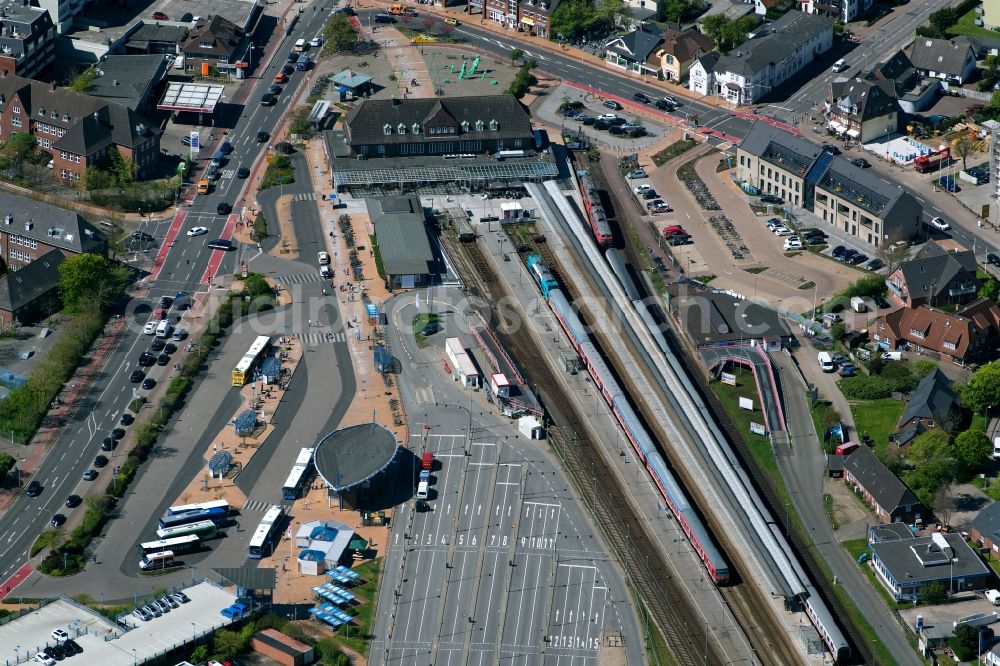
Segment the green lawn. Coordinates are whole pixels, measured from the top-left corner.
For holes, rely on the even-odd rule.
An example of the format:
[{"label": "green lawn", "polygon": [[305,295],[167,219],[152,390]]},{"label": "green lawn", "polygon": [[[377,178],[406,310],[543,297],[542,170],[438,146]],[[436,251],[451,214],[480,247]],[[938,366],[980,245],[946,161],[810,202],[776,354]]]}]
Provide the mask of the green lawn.
[{"label": "green lawn", "polygon": [[[753,434],[750,430],[750,422],[765,424],[752,374],[749,370],[738,366],[732,371],[736,376],[736,387],[713,381],[710,386],[743,437],[759,466],[771,477],[772,481],[783,487],[784,485],[779,473],[772,447],[767,437]],[[753,401],[754,412],[739,408],[739,397],[749,398]]]},{"label": "green lawn", "polygon": [[434,313],[420,313],[413,318],[412,327],[415,337],[417,346],[424,349],[427,345],[423,331],[426,326],[431,324],[438,325],[440,317]]},{"label": "green lawn", "polygon": [[960,17],[954,25],[948,28],[947,33],[950,35],[963,35],[985,37],[999,37],[1000,33],[986,28],[980,27],[975,24],[975,19],[980,17],[973,8],[968,12]]},{"label": "green lawn", "polygon": [[875,450],[881,459],[886,451],[889,433],[893,432],[905,406],[904,402],[891,399],[884,399],[873,401],[851,401],[851,407],[857,433],[857,437],[859,441],[862,435],[867,434],[872,438],[875,444]]}]

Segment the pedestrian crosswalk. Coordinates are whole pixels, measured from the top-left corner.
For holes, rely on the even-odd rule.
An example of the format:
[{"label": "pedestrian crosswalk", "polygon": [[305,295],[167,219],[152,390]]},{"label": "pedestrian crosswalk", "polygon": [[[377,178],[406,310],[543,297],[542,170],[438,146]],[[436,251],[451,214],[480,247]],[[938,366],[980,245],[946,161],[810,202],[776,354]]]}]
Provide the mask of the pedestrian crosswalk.
[{"label": "pedestrian crosswalk", "polygon": [[[248,500],[241,508],[241,512],[259,512],[263,513],[270,509],[274,504],[270,502],[259,500]],[[292,508],[288,505],[281,505],[283,512],[287,513]]]},{"label": "pedestrian crosswalk", "polygon": [[329,332],[319,331],[321,332],[314,332],[298,333],[294,336],[301,340],[307,345],[313,346],[330,343],[344,342],[347,340],[345,331]]},{"label": "pedestrian crosswalk", "polygon": [[273,279],[277,282],[288,284],[301,284],[321,282],[322,280],[317,270],[317,272],[311,273],[283,274],[272,274]]},{"label": "pedestrian crosswalk", "polygon": [[316,196],[315,193],[299,193],[292,196],[292,201],[305,201],[316,200]]}]

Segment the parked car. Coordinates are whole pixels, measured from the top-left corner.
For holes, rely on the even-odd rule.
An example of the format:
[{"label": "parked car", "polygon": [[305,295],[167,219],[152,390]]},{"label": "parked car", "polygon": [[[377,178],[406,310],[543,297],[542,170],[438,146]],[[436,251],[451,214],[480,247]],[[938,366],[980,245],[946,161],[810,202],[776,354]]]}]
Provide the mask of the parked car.
[{"label": "parked car", "polygon": [[623,106],[618,102],[614,100],[607,100],[603,102],[602,106],[614,110],[622,110]]},{"label": "parked car", "polygon": [[25,492],[27,496],[32,497],[36,497],[40,495],[43,489],[43,488],[39,482],[32,480],[28,485]]},{"label": "parked car", "polygon": [[860,265],[864,263],[870,258],[863,254],[859,253],[856,254],[848,260],[850,264],[855,265]]},{"label": "parked car", "polygon": [[687,234],[677,234],[667,239],[667,244],[671,246],[675,246],[684,245],[691,243],[691,236]]},{"label": "parked car", "polygon": [[98,477],[98,473],[95,469],[90,468],[85,471],[83,475],[83,479],[87,481],[92,481]]},{"label": "parked car", "polygon": [[966,172],[976,180],[977,184],[983,184],[989,181],[989,175],[988,170],[981,167],[973,167]]},{"label": "parked car", "polygon": [[780,197],[770,194],[765,194],[760,196],[760,201],[764,203],[773,204],[777,204],[779,205],[784,203],[784,200]]},{"label": "parked car", "polygon": [[666,206],[666,202],[661,199],[655,199],[646,203],[647,209],[651,211],[654,209],[659,207]]},{"label": "parked car", "polygon": [[780,237],[790,236],[794,233],[789,229],[783,226],[775,229],[773,231],[776,235]]},{"label": "parked car", "polygon": [[648,96],[641,92],[636,92],[633,96],[634,100],[644,104],[648,104],[652,101]]},{"label": "parked car", "polygon": [[652,185],[648,184],[642,184],[637,186],[633,187],[633,192],[636,194],[640,194],[644,192],[653,190]]},{"label": "parked car", "polygon": [[844,245],[837,245],[832,251],[832,257],[838,260],[843,260],[847,250]]},{"label": "parked car", "polygon": [[[60,527],[62,525],[66,522],[66,518],[64,514],[60,513],[55,513],[50,521],[50,526],[54,528]],[[52,632],[53,639],[61,641],[69,638],[68,634],[65,631],[58,629]],[[56,636],[57,632],[61,632],[59,637]]]},{"label": "parked car", "polygon": [[1000,255],[993,253],[987,253],[986,258],[988,264],[1000,267]]},{"label": "parked car", "polygon": [[64,506],[68,508],[74,508],[82,503],[82,498],[78,495],[72,494],[65,500]]},{"label": "parked car", "polygon": [[849,66],[845,59],[839,59],[832,65],[832,70],[834,73],[838,73],[848,69]]},{"label": "parked car", "polygon": [[654,206],[649,209],[651,213],[656,214],[660,214],[672,212],[673,209],[665,202]]},{"label": "parked car", "polygon": [[856,370],[853,364],[848,363],[841,366],[839,373],[841,377],[850,377],[855,376]]},{"label": "parked car", "polygon": [[803,249],[802,243],[800,239],[794,236],[787,238],[784,242],[784,251],[794,251]]},{"label": "parked car", "polygon": [[164,340],[160,338],[156,338],[150,343],[150,348],[152,352],[159,352],[163,350],[166,344]]},{"label": "parked car", "polygon": [[156,11],[152,13],[152,19],[159,21],[168,20],[169,16],[165,13],[161,11]]},{"label": "parked car", "polygon": [[145,376],[144,372],[137,369],[132,372],[129,377],[129,381],[132,383],[138,383],[142,381]]},{"label": "parked car", "polygon": [[646,178],[647,174],[645,170],[640,168],[629,172],[626,176],[627,179],[637,179]]},{"label": "parked car", "polygon": [[132,616],[139,620],[144,622],[152,619],[152,616],[143,609],[141,608],[137,608],[132,611]]},{"label": "parked car", "polygon": [[878,258],[875,258],[868,262],[866,266],[867,270],[876,271],[880,269],[885,266],[884,261]]},{"label": "parked car", "polygon": [[960,190],[954,178],[950,176],[943,176],[938,179],[938,184],[948,192],[956,192],[960,191]]},{"label": "parked car", "polygon": [[887,309],[891,307],[891,304],[886,300],[884,296],[880,295],[877,295],[872,298],[879,309]]},{"label": "parked car", "polygon": [[852,249],[847,249],[844,254],[842,261],[849,262],[853,260],[853,258],[860,254],[858,250]]},{"label": "parked car", "polygon": [[182,604],[190,602],[190,600],[184,593],[179,591],[174,592],[170,593],[171,598],[178,602]]},{"label": "parked car", "polygon": [[650,189],[641,193],[641,197],[645,200],[649,200],[658,198],[659,196],[654,189]]},{"label": "parked car", "polygon": [[142,383],[142,388],[145,390],[150,390],[154,388],[157,382],[152,378],[147,377]]},{"label": "parked car", "polygon": [[770,218],[765,222],[765,226],[768,230],[773,231],[777,228],[784,226],[782,222],[777,218]]},{"label": "parked car", "polygon": [[851,164],[860,168],[868,168],[872,165],[864,158],[858,157],[860,158],[855,158],[851,160]]},{"label": "parked car", "polygon": [[101,451],[113,451],[116,446],[117,442],[112,437],[108,436],[108,437],[103,438],[101,446]]}]

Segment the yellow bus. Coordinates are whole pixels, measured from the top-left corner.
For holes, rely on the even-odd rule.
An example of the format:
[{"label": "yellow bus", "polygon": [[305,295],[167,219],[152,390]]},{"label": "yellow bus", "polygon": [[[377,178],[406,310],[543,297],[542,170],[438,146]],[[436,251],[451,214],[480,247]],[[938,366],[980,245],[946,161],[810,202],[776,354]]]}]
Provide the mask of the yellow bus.
[{"label": "yellow bus", "polygon": [[253,379],[254,373],[263,359],[269,355],[271,348],[271,340],[269,336],[258,336],[232,372],[232,385],[236,387],[243,387],[245,384]]}]

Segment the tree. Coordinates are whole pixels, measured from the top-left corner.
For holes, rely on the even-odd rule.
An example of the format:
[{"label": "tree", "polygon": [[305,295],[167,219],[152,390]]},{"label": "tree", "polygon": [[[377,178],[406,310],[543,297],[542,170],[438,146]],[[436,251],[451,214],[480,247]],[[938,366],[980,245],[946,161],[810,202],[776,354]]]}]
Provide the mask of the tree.
[{"label": "tree", "polygon": [[64,305],[69,312],[78,312],[91,307],[105,309],[116,301],[121,296],[128,281],[128,268],[114,263],[102,256],[90,253],[81,253],[67,258],[59,267],[59,293]]},{"label": "tree", "polygon": [[992,445],[987,434],[981,430],[968,430],[961,433],[955,438],[954,447],[954,454],[960,469],[966,478],[978,473],[988,459],[992,451]]},{"label": "tree", "polygon": [[6,478],[6,477],[15,466],[17,462],[15,458],[6,453],[0,453],[0,481]]},{"label": "tree", "polygon": [[684,0],[666,0],[663,19],[671,23],[676,23],[680,22],[684,15],[689,9],[689,4]]},{"label": "tree", "polygon": [[20,173],[20,167],[23,160],[26,157],[37,147],[38,143],[37,139],[32,135],[25,133],[19,133],[10,137],[7,141],[6,149],[10,156],[11,156],[14,168]]},{"label": "tree", "polygon": [[1000,89],[999,91],[994,92],[989,102],[988,106],[993,109],[1000,109]]},{"label": "tree", "polygon": [[136,167],[135,163],[131,158],[127,158],[122,155],[117,146],[113,146],[108,155],[109,171],[113,178],[116,186],[123,187],[135,181]]},{"label": "tree", "polygon": [[934,497],[940,487],[955,477],[955,465],[947,433],[939,429],[932,429],[917,437],[911,446],[907,461],[913,468],[906,476],[907,483],[922,502],[928,506],[932,506]]},{"label": "tree", "polygon": [[927,605],[935,605],[943,603],[947,600],[947,594],[943,583],[930,583],[921,589],[919,595],[920,603]]},{"label": "tree", "polygon": [[347,50],[357,45],[358,37],[353,26],[346,15],[338,13],[334,15],[326,25],[323,32],[325,42],[333,52],[338,52]]},{"label": "tree", "polygon": [[755,17],[747,16],[734,20],[721,14],[717,14],[706,18],[702,24],[703,32],[713,39],[718,50],[724,54],[746,40],[748,34],[756,25]]},{"label": "tree", "polygon": [[[588,0],[568,0],[559,4],[551,14],[551,34],[572,40],[585,34],[594,26],[597,21],[595,10]],[[1000,107],[1000,100],[997,105]]]},{"label": "tree", "polygon": [[978,655],[979,641],[979,634],[980,628],[964,622],[955,627],[953,632],[955,642],[966,652],[974,655]]},{"label": "tree", "polygon": [[1000,405],[1000,363],[992,363],[978,369],[969,380],[961,393],[964,404],[975,412],[985,415],[989,408]]},{"label": "tree", "polygon": [[522,58],[524,54],[522,50],[518,48],[514,48],[509,52],[508,56],[513,63],[515,63]]},{"label": "tree", "polygon": [[206,645],[202,644],[195,647],[190,656],[191,661],[195,663],[200,663],[207,662],[210,656],[209,650]]},{"label": "tree", "polygon": [[933,509],[934,514],[946,525],[950,524],[950,519],[955,506],[954,498],[952,495],[953,483],[945,483],[940,487],[935,495]]},{"label": "tree", "polygon": [[976,151],[976,144],[967,134],[963,133],[954,143],[954,152],[962,159],[963,171],[967,171],[967,157]]},{"label": "tree", "polygon": [[909,253],[909,249],[907,245],[883,245],[879,246],[878,253],[879,257],[885,264],[887,268],[887,274],[892,274],[908,257]]},{"label": "tree", "polygon": [[94,81],[97,77],[97,73],[95,68],[91,67],[74,75],[69,84],[70,89],[80,93],[89,93]]},{"label": "tree", "polygon": [[599,23],[612,29],[619,28],[631,28],[633,21],[627,7],[622,0],[598,0],[595,4],[596,18]]},{"label": "tree", "polygon": [[114,185],[114,179],[111,173],[96,166],[88,166],[85,170],[82,177],[79,182],[80,189],[90,192],[91,191],[107,189]]},{"label": "tree", "polygon": [[951,7],[946,7],[934,12],[929,15],[928,20],[930,25],[938,34],[943,36],[946,32],[948,28],[953,26],[956,22],[958,18],[957,11]]},{"label": "tree", "polygon": [[216,659],[225,660],[234,658],[244,653],[248,648],[249,644],[249,640],[244,642],[243,638],[239,632],[226,629],[219,629],[214,634],[212,640],[213,653]]}]

